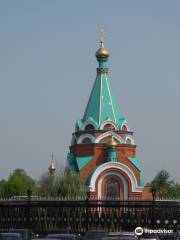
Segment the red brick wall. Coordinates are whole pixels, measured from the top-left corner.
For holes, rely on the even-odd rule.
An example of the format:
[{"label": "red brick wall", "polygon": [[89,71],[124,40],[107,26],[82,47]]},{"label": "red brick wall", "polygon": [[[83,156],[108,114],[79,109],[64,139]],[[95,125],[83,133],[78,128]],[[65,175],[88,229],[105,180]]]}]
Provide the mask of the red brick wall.
[{"label": "red brick wall", "polygon": [[[87,180],[91,172],[96,166],[106,162],[107,157],[106,154],[107,148],[107,144],[97,143],[92,144],[86,143],[84,144],[76,144],[72,146],[70,146],[70,151],[76,156],[94,156],[92,160],[85,166],[81,169],[80,174],[83,182],[85,183]],[[127,144],[118,144],[116,147],[116,151],[118,162],[120,162],[127,166],[132,170],[136,177],[138,184],[140,184],[140,175],[139,171],[128,159],[128,157],[136,157],[136,147],[135,145]],[[88,130],[86,131],[80,131],[75,133],[77,137],[88,132],[96,137],[108,131],[104,130]],[[114,132],[119,135],[119,136],[124,137],[125,134],[129,133],[129,135],[130,135],[134,134],[131,132],[127,132],[124,128],[124,131],[112,131]],[[134,194],[130,189],[129,193],[129,197],[132,198],[140,198],[142,193],[138,193]],[[144,198],[149,197],[147,190],[143,190],[143,194]],[[104,142],[108,142],[110,139],[110,137],[106,137],[101,141]],[[129,183],[129,187],[131,185],[130,181]]]}]

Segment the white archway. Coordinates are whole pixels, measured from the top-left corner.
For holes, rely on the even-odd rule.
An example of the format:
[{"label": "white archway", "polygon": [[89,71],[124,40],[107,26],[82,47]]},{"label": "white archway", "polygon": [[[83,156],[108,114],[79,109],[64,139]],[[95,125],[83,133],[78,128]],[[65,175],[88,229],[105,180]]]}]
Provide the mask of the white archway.
[{"label": "white archway", "polygon": [[125,126],[128,132],[129,131],[130,131],[127,121],[125,120],[121,125],[121,131],[123,128],[123,126]]},{"label": "white archway", "polygon": [[104,121],[100,126],[100,129],[103,130],[104,126],[108,124],[112,125],[116,131],[117,129],[117,128],[115,124],[115,123],[110,120],[106,120],[108,121]]},{"label": "white archway", "polygon": [[[115,169],[123,171],[129,178],[131,182],[132,188],[132,192],[142,192],[143,187],[142,187],[137,184],[137,180],[132,170],[127,166],[122,163],[118,162],[108,162],[101,165],[96,169],[91,177],[89,188],[89,189],[91,192],[95,192],[96,190],[96,182],[98,178],[104,171],[112,168]],[[114,170],[113,171],[114,173]]]},{"label": "white archway", "polygon": [[81,144],[85,138],[86,138],[90,139],[92,143],[95,143],[95,137],[93,135],[89,134],[84,134],[80,136],[77,141],[78,144]]},{"label": "white archway", "polygon": [[94,124],[96,123],[90,120],[88,120],[83,124],[82,129],[82,130],[86,130],[85,129],[87,125],[92,125],[96,131],[98,127],[97,124]]},{"label": "white archway", "polygon": [[133,146],[135,144],[134,139],[132,136],[128,135],[125,137],[125,145],[129,139],[131,143]]},{"label": "white archway", "polygon": [[96,138],[95,143],[99,143],[102,139],[109,136],[113,136],[113,138],[117,140],[119,144],[120,143],[124,143],[124,142],[123,138],[118,135],[115,133],[111,131],[107,131],[109,132],[106,132],[102,134]]}]

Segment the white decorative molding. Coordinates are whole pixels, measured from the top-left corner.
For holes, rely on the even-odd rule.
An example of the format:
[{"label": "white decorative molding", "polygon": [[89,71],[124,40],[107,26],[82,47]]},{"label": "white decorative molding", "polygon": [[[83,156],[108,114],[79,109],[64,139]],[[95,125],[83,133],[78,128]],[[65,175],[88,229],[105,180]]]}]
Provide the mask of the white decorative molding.
[{"label": "white decorative molding", "polygon": [[98,124],[100,127],[101,120],[101,116],[102,102],[102,76],[104,75],[100,74],[100,99],[99,97],[100,101],[99,110],[99,115]]},{"label": "white decorative molding", "polygon": [[104,126],[108,124],[112,124],[110,125],[114,126],[115,130],[117,130],[116,124],[112,121],[111,120],[107,120],[105,121],[100,125],[100,129],[103,130]]},{"label": "white decorative molding", "polygon": [[85,138],[86,138],[90,139],[92,143],[95,143],[95,137],[93,135],[89,134],[84,134],[80,136],[77,141],[78,144],[81,144]]},{"label": "white decorative molding", "polygon": [[113,104],[112,97],[110,93],[110,88],[107,76],[107,74],[105,74],[106,84],[107,84],[108,92],[110,100],[110,104],[111,104],[114,117],[115,122],[117,123],[117,121],[115,113]]},{"label": "white decorative molding", "polygon": [[127,131],[130,131],[126,118],[123,123],[121,125],[121,131],[124,125],[127,129]]},{"label": "white decorative molding", "polygon": [[132,145],[136,144],[135,143],[134,139],[131,135],[127,135],[125,139],[125,145],[129,139],[130,140]]},{"label": "white decorative molding", "polygon": [[113,168],[113,172],[116,173],[115,169],[123,171],[129,178],[131,182],[132,188],[132,192],[142,192],[143,187],[142,187],[137,184],[137,180],[132,170],[127,166],[119,162],[108,162],[101,165],[96,169],[91,178],[89,188],[92,192],[96,190],[96,182],[99,176],[106,170],[111,170],[109,169]]},{"label": "white decorative molding", "polygon": [[88,120],[83,124],[82,129],[82,130],[86,130],[85,129],[87,125],[92,125],[96,131],[97,127],[96,125],[93,121],[89,120]]},{"label": "white decorative molding", "polygon": [[125,143],[124,142],[123,138],[118,135],[114,132],[113,131],[110,131],[106,132],[100,135],[96,138],[95,143],[99,143],[102,139],[109,136],[113,136],[114,139],[118,141],[117,142],[121,144],[121,143]]}]

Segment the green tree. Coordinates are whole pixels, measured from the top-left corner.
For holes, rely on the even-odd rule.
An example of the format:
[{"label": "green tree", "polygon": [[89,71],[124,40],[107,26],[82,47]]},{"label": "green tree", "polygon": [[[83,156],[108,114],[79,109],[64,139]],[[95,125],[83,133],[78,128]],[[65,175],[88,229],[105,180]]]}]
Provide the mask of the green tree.
[{"label": "green tree", "polygon": [[38,194],[39,196],[48,197],[67,197],[72,198],[81,197],[85,196],[86,193],[85,188],[81,181],[80,176],[79,174],[75,173],[68,173],[64,170],[65,171],[60,172],[57,174],[52,175],[48,173],[43,174],[41,178],[38,183]]},{"label": "green tree", "polygon": [[27,190],[30,189],[33,191],[33,194],[36,190],[36,182],[31,177],[26,174],[25,170],[17,168],[11,173],[7,181],[5,182],[4,187],[4,197],[21,196],[26,196],[27,194]]},{"label": "green tree", "polygon": [[37,191],[39,196],[46,197],[56,197],[57,195],[59,185],[58,180],[59,177],[53,174],[49,174],[49,172],[43,174],[38,182],[38,186],[37,187],[38,191]]},{"label": "green tree", "polygon": [[7,181],[3,179],[3,180],[0,181],[0,198],[5,198],[6,196],[5,192]]},{"label": "green tree", "polygon": [[180,199],[180,183],[179,185],[176,181],[176,183],[173,183],[172,190],[171,189],[172,194],[172,198],[179,199]]},{"label": "green tree", "polygon": [[73,198],[80,197],[84,197],[86,194],[86,187],[82,184],[80,176],[78,173],[70,173],[64,172],[60,177],[58,193],[59,196],[64,197]]},{"label": "green tree", "polygon": [[156,196],[160,199],[169,198],[173,198],[175,197],[174,186],[174,181],[170,180],[170,175],[167,170],[162,170],[157,173],[157,174],[150,184],[150,186],[156,189]]}]

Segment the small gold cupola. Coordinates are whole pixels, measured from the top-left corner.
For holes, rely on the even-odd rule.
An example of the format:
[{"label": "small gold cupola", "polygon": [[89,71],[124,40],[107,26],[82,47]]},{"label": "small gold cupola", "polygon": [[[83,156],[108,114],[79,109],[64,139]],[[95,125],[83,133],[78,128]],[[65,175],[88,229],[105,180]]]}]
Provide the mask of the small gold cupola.
[{"label": "small gold cupola", "polygon": [[98,59],[101,58],[108,58],[109,56],[109,54],[106,48],[104,48],[104,44],[101,42],[100,48],[96,51],[96,56]]},{"label": "small gold cupola", "polygon": [[107,143],[108,147],[115,148],[117,145],[117,143],[114,139],[112,135],[110,139]]},{"label": "small gold cupola", "polygon": [[51,163],[48,168],[50,174],[54,174],[55,170],[56,172],[56,167],[55,167],[53,158],[53,154],[52,153],[51,158],[52,158]]}]

